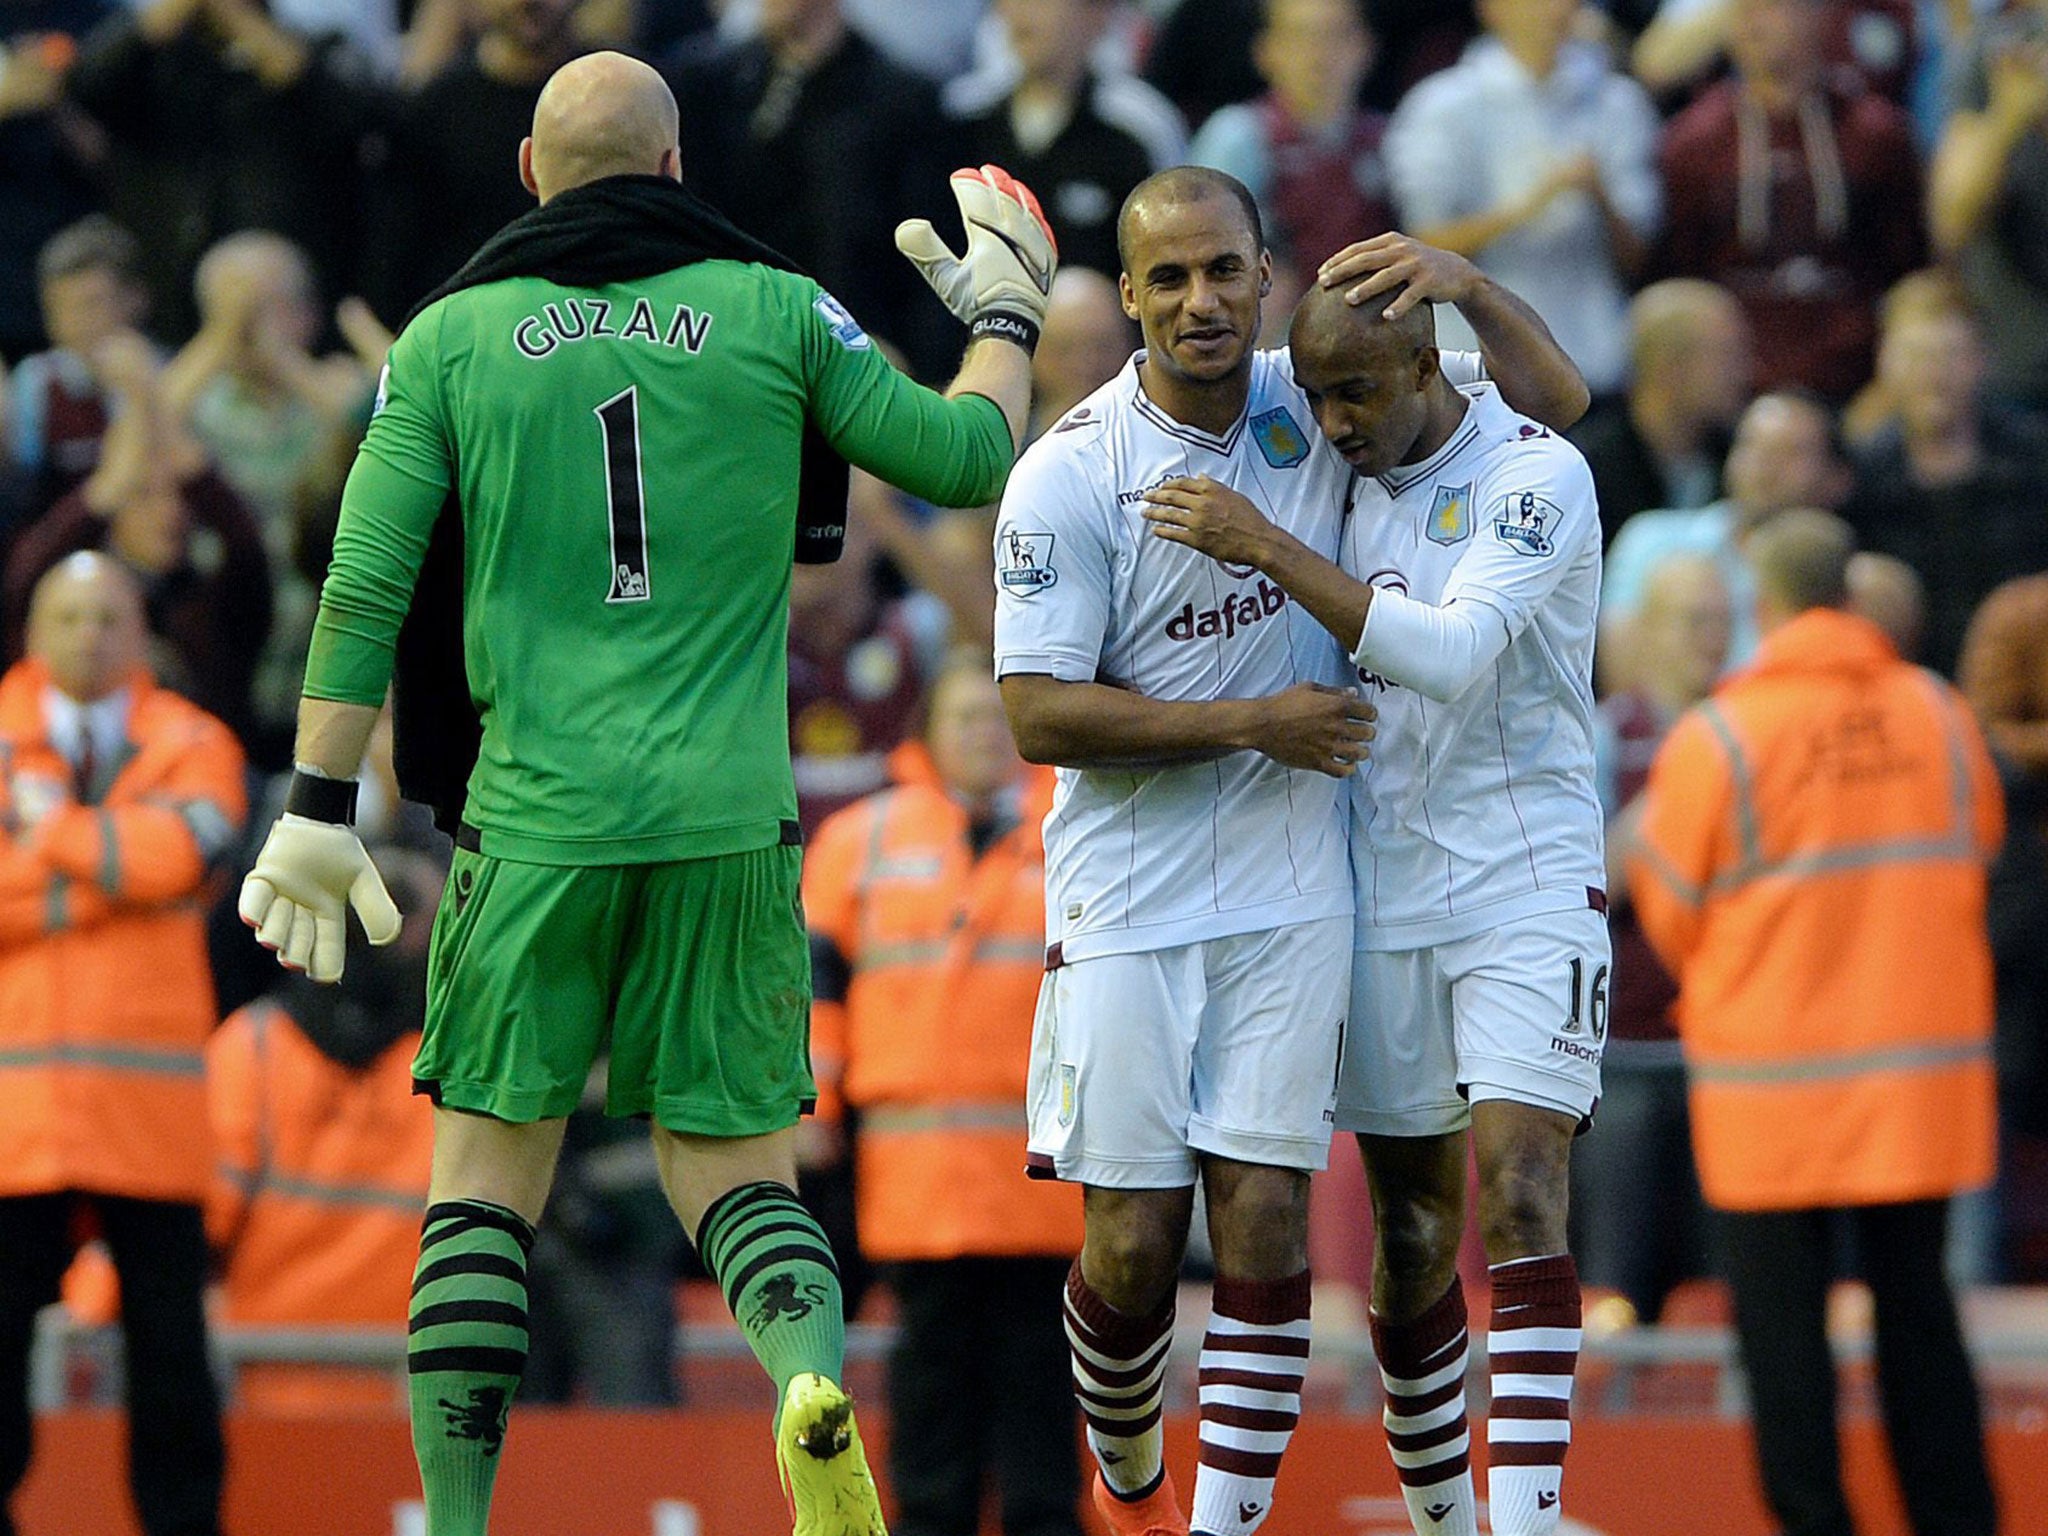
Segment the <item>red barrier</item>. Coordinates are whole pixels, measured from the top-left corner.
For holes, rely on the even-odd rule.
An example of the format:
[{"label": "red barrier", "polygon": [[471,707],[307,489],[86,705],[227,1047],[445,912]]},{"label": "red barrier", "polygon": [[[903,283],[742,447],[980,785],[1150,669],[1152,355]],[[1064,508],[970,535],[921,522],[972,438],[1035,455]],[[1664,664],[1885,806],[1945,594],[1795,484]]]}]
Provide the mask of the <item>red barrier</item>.
[{"label": "red barrier", "polygon": [[[770,1536],[789,1529],[772,1467],[765,1412],[620,1413],[529,1408],[515,1413],[499,1484],[493,1536]],[[1566,1479],[1567,1536],[1765,1536],[1771,1529],[1755,1490],[1748,1439],[1743,1426],[1706,1418],[1594,1418],[1577,1426]],[[401,1505],[418,1497],[406,1426],[398,1418],[280,1419],[242,1415],[232,1421],[227,1536],[407,1536]],[[1408,1526],[1374,1420],[1313,1415],[1297,1435],[1265,1533],[1275,1536],[1406,1536]],[[21,1536],[137,1536],[125,1499],[121,1419],[106,1413],[67,1413],[40,1420],[34,1470],[17,1506]],[[1996,1429],[1993,1450],[2009,1536],[2048,1531],[2048,1423]],[[1877,1427],[1859,1422],[1848,1432],[1846,1462],[1863,1536],[1906,1536]],[[1194,1425],[1181,1418],[1170,1423],[1170,1457],[1185,1495],[1192,1480]],[[863,1428],[878,1465],[885,1456],[886,1426],[871,1408]]]}]

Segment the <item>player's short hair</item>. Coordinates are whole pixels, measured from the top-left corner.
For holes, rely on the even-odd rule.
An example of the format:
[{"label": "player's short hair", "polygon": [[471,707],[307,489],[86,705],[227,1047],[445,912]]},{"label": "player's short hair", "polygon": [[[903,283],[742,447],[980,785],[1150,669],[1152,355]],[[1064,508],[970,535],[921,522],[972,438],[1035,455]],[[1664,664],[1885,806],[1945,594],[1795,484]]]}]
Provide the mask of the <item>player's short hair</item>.
[{"label": "player's short hair", "polygon": [[1857,547],[1854,532],[1845,521],[1831,513],[1812,508],[1793,508],[1771,517],[1750,536],[1746,552],[1760,592],[1766,593],[1791,612],[1798,613],[1815,608],[1840,608],[1848,603],[1848,567]]},{"label": "player's short hair", "polygon": [[127,229],[105,214],[91,214],[63,228],[44,243],[37,256],[36,277],[40,287],[70,276],[93,271],[106,272],[125,285],[141,287],[141,253],[139,243]]},{"label": "player's short hair", "polygon": [[1391,323],[1385,319],[1385,310],[1404,289],[1400,286],[1369,297],[1357,305],[1350,304],[1343,289],[1328,289],[1313,283],[1299,301],[1289,328],[1291,345],[1326,345],[1354,337],[1374,347],[1404,344],[1414,352],[1437,345],[1433,304],[1426,302],[1414,305]]},{"label": "player's short hair", "polygon": [[1116,222],[1116,240],[1120,267],[1129,274],[1131,229],[1139,206],[1148,203],[1185,204],[1202,202],[1212,198],[1235,199],[1253,241],[1255,255],[1266,249],[1263,225],[1256,199],[1245,184],[1227,173],[1205,166],[1183,165],[1156,172],[1138,184],[1124,200]]}]

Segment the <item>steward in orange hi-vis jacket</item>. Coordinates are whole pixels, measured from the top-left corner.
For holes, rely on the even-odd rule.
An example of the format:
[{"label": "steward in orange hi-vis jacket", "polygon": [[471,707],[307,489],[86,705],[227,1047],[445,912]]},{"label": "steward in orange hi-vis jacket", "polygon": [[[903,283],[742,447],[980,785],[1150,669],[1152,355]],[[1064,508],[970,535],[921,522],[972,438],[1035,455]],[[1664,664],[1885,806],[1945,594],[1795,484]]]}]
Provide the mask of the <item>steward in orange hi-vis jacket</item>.
[{"label": "steward in orange hi-vis jacket", "polygon": [[1993,1170],[1992,990],[1985,917],[1986,865],[2002,834],[2002,804],[1995,772],[1967,704],[1936,676],[1902,662],[1872,623],[1825,607],[1807,612],[1772,635],[1754,662],[1672,730],[1652,769],[1631,886],[1646,933],[1682,983],[1678,1014],[1689,1072],[1695,1145],[1706,1198],[1722,1210],[1790,1209],[1941,1197],[1988,1182]]},{"label": "steward in orange hi-vis jacket", "polygon": [[1845,1229],[1873,1298],[1880,1401],[1912,1527],[1920,1532],[1996,1530],[1977,1395],[1943,1261],[1949,1196],[1987,1182],[1993,1171],[1992,969],[1986,924],[1987,865],[2003,833],[2000,789],[1979,729],[1959,695],[1934,675],[1904,663],[1876,626],[1843,610],[1852,534],[1825,512],[1782,512],[1749,540],[1763,641],[1754,661],[1672,729],[1653,764],[1629,880],[1644,931],[1681,985],[1677,1014],[1689,1075],[1694,1146],[1706,1199],[1722,1211],[1721,1239],[1769,1505],[1786,1531],[1851,1530],[1839,1469],[1833,1364],[1824,1323],[1838,1237]]},{"label": "steward in orange hi-vis jacket", "polygon": [[[900,747],[890,762],[897,784],[828,818],[806,858],[803,889],[814,967],[813,1056],[826,1114],[843,1098],[854,1124],[856,1210],[861,1250],[888,1265],[902,1320],[890,1371],[893,1482],[905,1528],[975,1529],[986,1460],[1001,1486],[1006,1532],[1074,1532],[1079,1468],[1060,1301],[1067,1268],[1083,1237],[1079,1191],[1026,1178],[1024,1104],[1031,1032],[1044,964],[1044,872],[1040,826],[1052,800],[1052,774],[1018,761],[986,655],[953,657],[933,682],[926,739]],[[946,1427],[968,1399],[987,1422],[967,1436]]]},{"label": "steward in orange hi-vis jacket", "polygon": [[95,1216],[119,1278],[128,1385],[130,1483],[146,1536],[217,1536],[224,1453],[202,1305],[208,1258],[200,1209],[211,1171],[202,1049],[217,1020],[202,915],[210,866],[235,835],[245,812],[241,751],[224,725],[148,678],[142,593],[124,568],[95,553],[66,558],[37,582],[29,613],[28,658],[0,677],[0,1503],[9,1498],[28,1468],[27,1354],[37,1308],[52,1299],[77,1243],[81,1206]]},{"label": "steward in orange hi-vis jacket", "polygon": [[237,833],[245,813],[241,750],[223,724],[136,672],[127,687],[126,729],[93,752],[82,783],[76,761],[54,741],[49,700],[56,691],[47,664],[30,657],[0,677],[0,763],[4,763],[4,838],[0,838],[0,1196],[79,1190],[160,1200],[201,1201],[210,1181],[212,1157],[206,1130],[203,1046],[218,1019],[205,945],[204,889],[210,864]]},{"label": "steward in orange hi-vis jacket", "polygon": [[[377,855],[406,916],[399,939],[389,946],[351,945],[347,987],[321,986],[299,976],[230,1017],[207,1043],[208,1098],[217,1151],[215,1179],[206,1203],[207,1230],[221,1264],[223,1319],[231,1324],[270,1327],[380,1326],[396,1334],[404,1328],[431,1170],[433,1117],[429,1101],[412,1093],[411,1067],[424,1015],[427,941],[442,876],[429,858],[389,847]],[[392,1372],[268,1365],[245,1367],[238,1376],[238,1401],[275,1412],[388,1407],[403,1398],[403,1379]]]}]

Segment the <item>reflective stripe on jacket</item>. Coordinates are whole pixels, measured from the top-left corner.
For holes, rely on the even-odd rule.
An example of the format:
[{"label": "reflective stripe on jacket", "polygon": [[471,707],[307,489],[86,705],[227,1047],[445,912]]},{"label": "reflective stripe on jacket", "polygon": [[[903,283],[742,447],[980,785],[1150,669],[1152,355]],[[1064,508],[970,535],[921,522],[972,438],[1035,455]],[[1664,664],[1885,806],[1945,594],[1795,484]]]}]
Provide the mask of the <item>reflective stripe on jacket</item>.
[{"label": "reflective stripe on jacket", "polygon": [[405,1320],[431,1166],[432,1105],[411,1093],[411,1063],[419,1035],[404,1035],[358,1072],[325,1056],[285,1010],[265,999],[232,1015],[207,1045],[208,1098],[219,1159],[206,1205],[208,1236],[224,1257],[225,1318],[253,1324],[400,1324]]},{"label": "reflective stripe on jacket", "polygon": [[1992,976],[1985,920],[1986,866],[2003,833],[2003,806],[1994,769],[1977,726],[1954,689],[1900,660],[1875,626],[1838,610],[1813,609],[1769,636],[1754,662],[1672,730],[1653,767],[1629,882],[1645,931],[1681,983],[1678,1017],[1689,1069],[1695,1147],[1706,1198],[1725,1210],[1765,1210],[1892,1202],[1942,1196],[1987,1182],[1993,1170]]},{"label": "reflective stripe on jacket", "polygon": [[135,677],[123,748],[80,797],[69,761],[50,743],[43,701],[51,676],[39,662],[27,659],[0,677],[0,1196],[77,1189],[151,1199],[202,1201],[211,1173],[202,1051],[217,1018],[205,940],[203,905],[208,867],[238,832],[245,813],[242,753],[225,726],[182,698]]},{"label": "reflective stripe on jacket", "polygon": [[1032,1025],[1044,961],[1044,876],[1040,826],[1051,799],[1051,773],[1034,770],[1025,782],[1019,823],[974,859],[965,811],[942,789],[922,745],[913,744],[893,756],[899,784],[828,818],[807,856],[803,892],[811,932],[846,966],[843,1003],[831,978],[821,974],[813,1021],[814,1061],[823,1089],[835,1076],[861,1116],[857,1147],[857,1215],[862,1248],[878,1260],[939,1259],[965,1255],[1062,1254],[1078,1251],[1082,1231],[1077,1191],[1024,1178],[1024,1100]]}]

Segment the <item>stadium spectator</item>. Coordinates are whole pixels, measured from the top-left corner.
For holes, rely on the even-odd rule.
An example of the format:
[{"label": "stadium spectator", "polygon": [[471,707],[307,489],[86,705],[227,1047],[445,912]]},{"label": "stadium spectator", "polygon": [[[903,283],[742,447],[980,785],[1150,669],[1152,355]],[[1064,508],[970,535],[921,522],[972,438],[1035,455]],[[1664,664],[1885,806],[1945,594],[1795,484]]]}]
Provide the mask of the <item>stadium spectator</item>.
[{"label": "stadium spectator", "polygon": [[1971,623],[1959,668],[1959,685],[1977,713],[2004,773],[2011,804],[2007,846],[1993,872],[1991,900],[1993,950],[1997,973],[1999,1084],[2002,1123],[2016,1134],[2048,1136],[2048,573],[2016,577],[1994,590]]},{"label": "stadium spectator", "polygon": [[1136,331],[1123,311],[1115,280],[1085,267],[1063,268],[1054,280],[1041,340],[1033,361],[1033,405],[1029,440],[1035,440],[1127,364],[1137,344]]},{"label": "stadium spectator", "polygon": [[683,115],[684,179],[738,226],[802,266],[870,331],[900,347],[920,378],[944,378],[958,362],[958,330],[904,265],[886,258],[892,229],[912,211],[932,206],[954,165],[974,163],[947,142],[933,84],[890,61],[844,19],[840,0],[762,0],[758,36],[733,43],[683,50],[667,70]]},{"label": "stadium spectator", "polygon": [[1921,575],[1927,595],[1925,662],[1946,676],[1953,676],[1970,616],[1998,583],[2015,573],[2048,568],[2048,436],[2035,422],[1984,405],[1985,352],[1976,323],[1963,311],[1907,314],[1887,329],[1880,350],[1878,376],[1897,418],[1852,455],[1856,483],[1843,509],[1864,547],[1901,558]]},{"label": "stadium spectator", "polygon": [[15,0],[0,9],[0,361],[12,363],[52,343],[37,309],[37,253],[61,230],[90,212],[95,203],[89,175],[91,143],[80,114],[63,99],[63,73],[76,51],[77,40],[114,11],[113,0]]},{"label": "stadium spectator", "polygon": [[948,628],[946,609],[928,594],[886,595],[875,509],[888,500],[886,486],[857,490],[843,553],[834,563],[802,566],[794,572],[790,604],[789,675],[789,737],[800,818],[808,839],[828,815],[886,786],[889,754],[914,735],[925,682],[945,650]]},{"label": "stadium spectator", "polygon": [[117,367],[145,313],[147,299],[140,280],[140,250],[133,236],[103,215],[91,215],[54,235],[37,256],[36,283],[49,348],[23,359],[10,380],[5,440],[12,459],[32,479],[31,516],[43,511],[87,478],[98,464],[109,417],[107,383],[101,374],[109,362],[108,343],[124,338],[111,354]]},{"label": "stadium spectator", "polygon": [[[1612,70],[1599,47],[1572,40],[1574,0],[1480,0],[1478,10],[1488,32],[1452,67],[1418,85],[1395,111],[1384,147],[1403,226],[1422,241],[1470,257],[1490,276],[1521,296],[1544,318],[1597,397],[1619,391],[1625,380],[1628,345],[1626,284],[1656,231],[1660,199],[1654,162],[1657,121],[1647,96],[1631,79]],[[1450,349],[1473,344],[1457,316],[1445,315],[1442,343]]]},{"label": "stadium spectator", "polygon": [[373,184],[376,200],[366,286],[373,308],[395,326],[426,293],[447,279],[490,235],[531,206],[515,175],[518,146],[528,130],[536,101],[548,76],[578,50],[572,26],[577,0],[464,0],[419,18],[428,29],[477,18],[474,38],[457,24],[448,39],[445,60],[435,66],[418,57],[410,68],[423,72],[416,88],[388,101],[388,159]]},{"label": "stadium spectator", "polygon": [[1888,286],[1924,262],[1921,174],[1906,114],[1881,96],[1829,76],[1822,49],[1825,0],[1734,0],[1731,39],[1735,76],[1712,87],[1666,126],[1661,152],[1666,202],[1664,237],[1656,263],[1664,274],[1708,278],[1730,289],[1748,313],[1755,337],[1758,388],[1804,387],[1840,403],[1861,386],[1871,369],[1875,306]]},{"label": "stadium spectator", "polygon": [[1678,717],[1710,694],[1725,667],[1732,622],[1730,593],[1718,565],[1705,554],[1676,553],[1659,561],[1648,572],[1631,642],[1636,654],[1631,686],[1610,693],[1596,708],[1595,758],[1602,808],[1609,831],[1607,854],[1610,941],[1614,952],[1598,1123],[1572,1155],[1572,1245],[1585,1283],[1618,1293],[1587,1311],[1587,1327],[1603,1332],[1657,1318],[1675,1286],[1707,1272],[1706,1218],[1692,1155],[1682,1054],[1671,1014],[1677,988],[1650,948],[1628,897],[1621,857],[1654,754]]},{"label": "stadium spectator", "polygon": [[1929,188],[1930,225],[1936,252],[1957,265],[1979,314],[1997,320],[1989,333],[1992,390],[2013,404],[2048,412],[2048,4],[2031,0],[1981,22],[1965,43],[1956,76],[1952,112],[1934,155]]},{"label": "stadium spectator", "polygon": [[245,741],[254,731],[251,682],[272,618],[272,586],[261,531],[248,510],[172,416],[164,402],[155,358],[145,342],[131,335],[102,350],[101,375],[118,405],[99,467],[15,542],[0,581],[0,601],[7,655],[20,655],[31,592],[45,571],[76,550],[103,550],[130,573],[143,589],[153,671],[160,681],[226,722]]},{"label": "stadium spectator", "polygon": [[37,1310],[52,1299],[78,1240],[74,1222],[82,1208],[94,1213],[119,1277],[128,1387],[130,1483],[144,1536],[218,1536],[224,1448],[202,1304],[208,1261],[201,1209],[213,1168],[201,1048],[217,1021],[198,906],[212,863],[236,834],[244,813],[241,755],[226,728],[148,676],[140,589],[114,561],[86,553],[64,561],[35,587],[27,656],[0,678],[0,741],[6,760],[6,832],[0,844],[0,1506],[14,1494],[30,1463],[27,1361]]},{"label": "stadium spectator", "polygon": [[1999,844],[2003,813],[1996,771],[1966,704],[1949,687],[1899,660],[1877,627],[1843,610],[1852,531],[1831,515],[1799,509],[1775,521],[1752,542],[1764,640],[1755,662],[1674,727],[1653,765],[1629,877],[1645,932],[1680,984],[1678,1018],[1689,1073],[1694,1144],[1705,1197],[1718,1211],[1767,1504],[1786,1532],[1847,1532],[1854,1528],[1840,1478],[1835,1373],[1825,1322],[1837,1224],[1847,1226],[1874,1302],[1878,1395],[1911,1529],[1928,1534],[1998,1529],[1976,1389],[1942,1258],[1951,1196],[1986,1184],[1993,1172],[1992,967],[1986,931],[1986,865]]},{"label": "stadium spectator", "polygon": [[841,1105],[853,1146],[860,1243],[869,1260],[886,1265],[901,1319],[889,1370],[896,1536],[951,1536],[977,1528],[985,1477],[999,1487],[1005,1536],[1079,1536],[1075,1417],[1061,1316],[1062,1285],[1083,1233],[1077,1192],[1017,1179],[1031,1029],[1044,962],[1044,872],[1040,828],[1053,796],[1050,770],[1026,770],[1016,755],[986,652],[953,651],[933,681],[925,733],[891,756],[894,786],[830,818],[807,855],[803,885],[816,988],[812,1036],[824,1124]]},{"label": "stadium spectator", "polygon": [[66,80],[66,93],[104,129],[112,142],[107,171],[110,211],[126,228],[150,233],[142,251],[152,313],[166,340],[181,341],[195,328],[190,276],[201,253],[220,236],[241,228],[276,229],[310,254],[324,291],[332,291],[354,270],[362,231],[360,179],[366,103],[346,46],[334,37],[308,42],[272,21],[258,0],[149,0],[103,24],[86,39]]},{"label": "stadium spectator", "polygon": [[1353,242],[1395,228],[1392,193],[1381,150],[1386,118],[1359,105],[1359,92],[1371,64],[1374,44],[1359,0],[1266,0],[1253,54],[1268,89],[1258,99],[1221,107],[1202,124],[1188,150],[1188,160],[1233,174],[1257,197],[1276,263],[1276,284],[1293,300],[1325,261]]},{"label": "stadium spectator", "polygon": [[[1477,1529],[1464,1399],[1466,1312],[1458,1265],[1470,1164],[1478,1168],[1477,1217],[1491,1288],[1488,1504],[1495,1536],[1546,1536],[1557,1530],[1581,1322],[1581,1293],[1565,1230],[1569,1148],[1597,1105],[1609,962],[1590,686],[1601,541],[1591,477],[1578,453],[1482,380],[1458,387],[1440,361],[1427,291],[1410,286],[1354,306],[1331,287],[1312,289],[1289,330],[1291,369],[1318,430],[1349,465],[1337,564],[1265,517],[1243,494],[1205,478],[1177,477],[1145,493],[1152,534],[1263,573],[1337,639],[1379,716],[1371,771],[1353,781],[1349,827],[1356,900],[1351,987],[1336,1086],[1334,1124],[1356,1134],[1371,1186],[1376,1242],[1370,1324],[1387,1403],[1388,1439],[1415,1536],[1471,1536]],[[1570,1011],[1560,1019],[1554,993],[1529,978],[1553,974]]]},{"label": "stadium spectator", "polygon": [[1720,470],[1734,426],[1749,398],[1753,365],[1748,324],[1737,302],[1717,285],[1693,279],[1669,279],[1641,290],[1629,304],[1631,374],[1625,395],[1597,403],[1569,435],[1594,474],[1604,535],[1610,543],[1622,524],[1638,512],[1659,508],[1683,510],[1705,506],[1720,495]]},{"label": "stadium spectator", "polygon": [[[1912,0],[1831,0],[1822,21],[1822,47],[1826,60],[1837,72],[1853,70],[1868,87],[1905,106],[1924,44],[1923,27]],[[1632,43],[1629,62],[1637,78],[1662,100],[1678,96],[1711,79],[1727,65],[1738,0],[1661,0]]]},{"label": "stadium spectator", "polygon": [[948,398],[916,386],[893,367],[835,299],[681,188],[677,104],[654,69],[602,51],[565,64],[544,88],[517,167],[540,206],[493,239],[394,343],[377,409],[349,480],[311,654],[287,805],[243,884],[239,912],[283,962],[336,981],[351,905],[374,942],[391,939],[400,920],[352,826],[356,778],[385,697],[408,608],[462,622],[442,650],[408,651],[407,682],[444,690],[399,764],[409,793],[429,795],[459,838],[440,914],[416,1085],[435,1099],[435,1160],[408,1337],[413,1428],[431,1536],[481,1536],[527,1345],[527,1259],[569,1113],[608,1037],[608,1113],[650,1118],[664,1185],[781,1402],[773,1443],[801,1530],[867,1536],[882,1520],[845,1390],[842,1295],[823,1234],[795,1200],[794,1124],[814,1091],[807,1059],[808,959],[800,915],[784,677],[789,560],[827,548],[843,527],[846,482],[805,442],[808,421],[826,444],[941,502],[985,503],[1005,474],[1028,410],[1029,354],[1056,259],[1029,193],[995,168],[955,176],[952,191],[976,239],[956,258],[926,221],[899,229],[898,241],[974,337]]},{"label": "stadium spectator", "polygon": [[1014,69],[962,77],[947,88],[945,105],[956,120],[963,161],[1001,163],[1037,189],[1060,246],[1061,264],[1115,275],[1120,269],[1114,223],[1125,198],[1146,176],[1186,158],[1186,128],[1176,108],[1155,89],[1133,75],[1101,69],[1090,57],[1116,9],[1114,0],[995,0],[992,9],[1003,25]]},{"label": "stadium spectator", "polygon": [[[1911,315],[1928,314],[1969,313],[1970,307],[1964,289],[1951,269],[1927,268],[1908,274],[1888,289],[1878,309],[1879,340]],[[1847,446],[1861,448],[1897,418],[1897,403],[1891,398],[1881,372],[1872,375],[1840,414],[1841,434]]]},{"label": "stadium spectator", "polygon": [[1611,686],[1629,686],[1628,661],[1635,649],[1629,630],[1637,614],[1648,572],[1669,555],[1683,552],[1708,554],[1719,567],[1734,607],[1728,664],[1741,666],[1753,652],[1757,641],[1753,580],[1744,555],[1748,539],[1774,516],[1791,507],[1833,508],[1846,496],[1851,480],[1834,435],[1832,414],[1820,400],[1793,391],[1760,395],[1741,415],[1724,469],[1726,497],[1696,511],[1656,510],[1635,514],[1616,536],[1603,571],[1600,646],[1603,676]]},{"label": "stadium spectator", "polygon": [[319,356],[312,350],[322,326],[311,272],[302,253],[288,241],[268,232],[242,231],[213,245],[200,260],[195,278],[201,329],[164,369],[161,382],[165,406],[188,428],[259,523],[270,562],[275,614],[254,681],[255,735],[244,742],[262,767],[285,767],[318,588],[299,567],[300,491],[342,432],[353,427],[368,408],[375,375],[352,351]]},{"label": "stadium spectator", "polygon": [[1919,662],[1926,631],[1926,587],[1918,573],[1904,561],[1888,555],[1865,550],[1852,555],[1847,572],[1848,610],[1870,621],[1882,631],[1904,661]]},{"label": "stadium spectator", "polygon": [[[411,1095],[410,1072],[423,1015],[428,933],[442,871],[427,857],[386,847],[378,855],[408,914],[399,941],[383,949],[352,947],[349,989],[323,988],[298,975],[231,1015],[206,1043],[207,1093],[217,1159],[206,1203],[206,1226],[219,1265],[221,1321],[236,1326],[319,1328],[360,1325],[402,1328],[431,1164],[431,1108]],[[238,1402],[270,1411],[330,1411],[344,1406],[389,1407],[395,1392],[390,1372],[249,1364],[236,1377]]]}]

